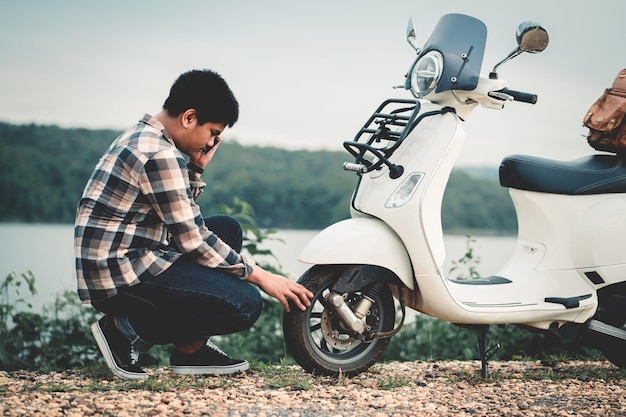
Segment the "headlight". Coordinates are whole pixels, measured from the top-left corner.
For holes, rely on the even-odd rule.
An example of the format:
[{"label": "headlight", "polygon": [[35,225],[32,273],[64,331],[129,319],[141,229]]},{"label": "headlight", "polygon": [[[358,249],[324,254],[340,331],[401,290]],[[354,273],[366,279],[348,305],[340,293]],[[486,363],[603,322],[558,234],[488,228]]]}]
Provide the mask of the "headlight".
[{"label": "headlight", "polygon": [[420,98],[430,94],[437,85],[443,72],[443,57],[439,52],[434,50],[428,52],[417,61],[411,74],[411,89],[416,98]]}]

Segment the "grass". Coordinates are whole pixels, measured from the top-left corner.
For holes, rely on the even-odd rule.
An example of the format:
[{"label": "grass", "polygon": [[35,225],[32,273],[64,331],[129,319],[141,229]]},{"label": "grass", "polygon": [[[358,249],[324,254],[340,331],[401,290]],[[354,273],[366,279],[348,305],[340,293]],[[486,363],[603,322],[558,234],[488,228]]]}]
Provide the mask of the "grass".
[{"label": "grass", "polygon": [[415,385],[413,381],[409,378],[399,375],[393,376],[383,377],[376,380],[376,388],[380,390],[391,390],[399,388],[404,387]]},{"label": "grass", "polygon": [[269,388],[273,389],[288,388],[292,390],[302,390],[306,391],[311,390],[314,385],[320,382],[320,378],[317,378],[296,368],[289,366],[279,366],[263,365],[257,370]]}]

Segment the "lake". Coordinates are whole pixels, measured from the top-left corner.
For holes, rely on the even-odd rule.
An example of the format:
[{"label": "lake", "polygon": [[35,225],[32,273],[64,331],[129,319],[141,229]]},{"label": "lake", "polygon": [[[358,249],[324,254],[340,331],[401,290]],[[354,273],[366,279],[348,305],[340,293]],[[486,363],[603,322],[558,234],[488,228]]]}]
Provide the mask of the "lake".
[{"label": "lake", "polygon": [[[41,311],[41,306],[51,304],[57,295],[66,290],[75,290],[73,243],[73,226],[52,224],[24,224],[0,223],[0,279],[2,280],[11,272],[21,274],[31,270],[35,277],[38,294],[33,297],[28,296],[28,301],[32,303],[35,311]],[[270,249],[278,259],[282,268],[291,278],[297,279],[309,266],[299,262],[296,258],[306,243],[318,232],[310,230],[281,230],[277,236],[285,242],[269,241],[265,248]],[[481,275],[487,276],[497,272],[508,260],[513,251],[516,241],[516,237],[490,237],[472,236],[476,241],[474,248],[475,253],[481,260],[477,268]],[[444,239],[448,258],[444,267],[446,271],[450,268],[451,260],[459,260],[466,252],[466,236],[446,235]],[[22,296],[29,295],[22,290]]]}]

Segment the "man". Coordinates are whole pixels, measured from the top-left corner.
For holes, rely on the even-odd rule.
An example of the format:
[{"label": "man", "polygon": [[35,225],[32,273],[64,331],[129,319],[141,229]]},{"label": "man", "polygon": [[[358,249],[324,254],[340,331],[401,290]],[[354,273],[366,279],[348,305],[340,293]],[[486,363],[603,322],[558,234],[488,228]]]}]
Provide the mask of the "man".
[{"label": "man", "polygon": [[145,379],[148,373],[136,365],[139,352],[146,352],[152,345],[173,343],[175,347],[170,357],[170,367],[178,374],[225,374],[243,371],[249,367],[247,361],[230,358],[209,341],[210,336],[236,332],[251,327],[261,312],[262,298],[250,282],[281,302],[288,312],[291,304],[303,310],[309,306],[312,295],[306,288],[283,277],[266,271],[241,254],[242,230],[237,221],[229,216],[202,217],[195,200],[204,186],[200,174],[219,148],[220,136],[226,127],[231,127],[238,119],[238,103],[226,82],[216,72],[195,70],[183,74],[175,81],[161,111],[153,117],[148,114],[135,126],[119,136],[102,156],[86,186],[78,207],[75,228],[75,251],[79,295],[83,303],[90,303],[105,315],[90,327],[108,366],[115,375],[125,379]]}]

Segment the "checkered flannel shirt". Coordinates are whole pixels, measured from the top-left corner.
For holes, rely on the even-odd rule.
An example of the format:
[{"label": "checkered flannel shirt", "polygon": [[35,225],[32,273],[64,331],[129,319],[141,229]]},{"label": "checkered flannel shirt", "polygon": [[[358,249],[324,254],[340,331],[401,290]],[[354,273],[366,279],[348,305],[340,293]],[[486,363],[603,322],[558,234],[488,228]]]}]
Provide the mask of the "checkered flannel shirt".
[{"label": "checkered flannel shirt", "polygon": [[185,159],[159,121],[148,114],[137,125],[119,136],[102,156],[86,186],[79,204],[75,224],[75,250],[78,292],[83,304],[115,296],[119,287],[134,285],[140,282],[142,274],[159,275],[184,253],[191,255],[196,262],[210,268],[220,268],[245,280],[252,270],[253,261],[245,258],[231,248],[207,228],[195,199],[205,184],[201,181],[198,174],[187,169]]}]

